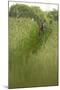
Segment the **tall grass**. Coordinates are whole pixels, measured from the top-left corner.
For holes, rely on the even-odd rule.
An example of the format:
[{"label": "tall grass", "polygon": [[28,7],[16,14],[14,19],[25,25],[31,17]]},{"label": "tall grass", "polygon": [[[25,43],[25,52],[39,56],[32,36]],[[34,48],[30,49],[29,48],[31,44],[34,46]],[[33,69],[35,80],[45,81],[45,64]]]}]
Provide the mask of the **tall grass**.
[{"label": "tall grass", "polygon": [[53,85],[57,85],[58,80],[57,79],[57,24],[54,23],[50,25],[51,26],[47,28],[46,31],[40,33],[40,37],[39,34],[39,25],[38,27],[37,22],[33,21],[29,18],[25,19],[27,18],[18,18],[20,19],[14,18],[9,18],[9,88],[24,87],[38,86]]}]

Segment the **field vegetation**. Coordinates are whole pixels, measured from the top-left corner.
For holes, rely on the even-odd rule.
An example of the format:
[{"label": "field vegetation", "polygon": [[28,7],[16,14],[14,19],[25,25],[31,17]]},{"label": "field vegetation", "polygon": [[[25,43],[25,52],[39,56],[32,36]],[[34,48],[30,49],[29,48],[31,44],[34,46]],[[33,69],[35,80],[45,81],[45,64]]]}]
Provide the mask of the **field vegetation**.
[{"label": "field vegetation", "polygon": [[[34,6],[28,7],[30,6],[17,4],[12,6],[9,9],[9,41],[9,78],[8,76],[9,82],[9,88],[25,87],[40,86],[45,86],[58,85],[58,65],[57,67],[58,61],[58,53],[57,49],[58,45],[58,11],[56,10],[51,11],[47,12],[43,12],[39,7]],[[44,26],[41,31],[41,26],[42,22],[46,24]]]}]

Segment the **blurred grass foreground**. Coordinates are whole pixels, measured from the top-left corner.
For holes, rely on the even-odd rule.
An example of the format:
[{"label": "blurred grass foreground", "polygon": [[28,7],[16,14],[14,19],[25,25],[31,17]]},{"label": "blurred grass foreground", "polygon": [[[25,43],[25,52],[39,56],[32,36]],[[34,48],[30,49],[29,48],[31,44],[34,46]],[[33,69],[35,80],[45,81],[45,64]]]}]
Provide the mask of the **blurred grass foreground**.
[{"label": "blurred grass foreground", "polygon": [[[58,22],[58,11],[56,10],[51,11],[47,12],[43,12],[39,7],[33,6],[30,7],[26,5],[21,4],[18,4],[11,6],[9,10],[9,25],[8,23],[9,29],[9,78],[8,76],[9,82],[9,88],[14,88],[25,87],[48,86],[54,86],[58,85]],[[43,24],[44,24],[45,22],[45,27],[44,25],[42,29],[41,26]]]}]

